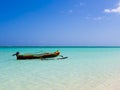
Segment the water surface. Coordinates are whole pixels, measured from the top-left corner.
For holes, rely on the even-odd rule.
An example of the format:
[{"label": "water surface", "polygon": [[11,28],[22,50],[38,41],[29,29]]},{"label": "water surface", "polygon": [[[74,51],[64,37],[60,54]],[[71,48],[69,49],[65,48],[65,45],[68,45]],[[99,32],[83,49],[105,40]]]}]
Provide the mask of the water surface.
[{"label": "water surface", "polygon": [[[118,47],[68,47],[0,47],[0,90],[51,90],[120,90],[120,48]],[[22,54],[34,53],[53,52],[57,50],[61,50],[61,55],[66,56],[68,56],[68,58],[64,60],[16,60],[16,57],[13,57],[12,54],[18,51]]]}]

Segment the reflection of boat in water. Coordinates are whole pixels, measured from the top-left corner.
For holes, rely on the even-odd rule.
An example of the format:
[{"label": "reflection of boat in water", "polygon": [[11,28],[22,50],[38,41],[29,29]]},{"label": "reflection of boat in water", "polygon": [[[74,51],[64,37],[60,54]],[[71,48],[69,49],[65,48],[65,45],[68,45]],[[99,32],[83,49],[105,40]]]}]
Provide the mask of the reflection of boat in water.
[{"label": "reflection of boat in water", "polygon": [[13,55],[13,56],[17,55],[16,56],[18,60],[27,59],[39,59],[52,58],[57,57],[60,53],[58,50],[57,51],[53,53],[49,53],[37,54],[30,54],[20,55],[19,52],[17,52],[14,54]]}]

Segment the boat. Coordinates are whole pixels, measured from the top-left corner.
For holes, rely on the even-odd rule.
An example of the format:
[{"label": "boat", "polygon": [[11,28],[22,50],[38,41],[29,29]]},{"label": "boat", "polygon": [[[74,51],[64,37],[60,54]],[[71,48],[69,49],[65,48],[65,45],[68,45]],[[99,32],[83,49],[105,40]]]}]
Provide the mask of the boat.
[{"label": "boat", "polygon": [[14,54],[12,55],[15,56],[17,57],[17,60],[32,59],[40,59],[53,58],[58,56],[59,54],[60,56],[60,52],[57,50],[56,52],[50,53],[36,54],[27,54],[21,55],[19,54],[21,53],[17,52]]}]

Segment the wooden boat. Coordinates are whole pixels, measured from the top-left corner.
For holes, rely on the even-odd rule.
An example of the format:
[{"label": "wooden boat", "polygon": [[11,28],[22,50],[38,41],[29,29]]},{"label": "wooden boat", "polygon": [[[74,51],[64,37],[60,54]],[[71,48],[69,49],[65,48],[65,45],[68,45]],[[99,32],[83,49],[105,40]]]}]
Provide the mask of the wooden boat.
[{"label": "wooden boat", "polygon": [[34,54],[24,55],[20,55],[19,52],[17,52],[14,54],[12,55],[15,56],[17,57],[17,60],[21,60],[24,59],[22,60],[27,59],[40,59],[51,58],[56,57],[61,53],[57,50],[56,52],[52,53],[48,53],[38,54]]}]

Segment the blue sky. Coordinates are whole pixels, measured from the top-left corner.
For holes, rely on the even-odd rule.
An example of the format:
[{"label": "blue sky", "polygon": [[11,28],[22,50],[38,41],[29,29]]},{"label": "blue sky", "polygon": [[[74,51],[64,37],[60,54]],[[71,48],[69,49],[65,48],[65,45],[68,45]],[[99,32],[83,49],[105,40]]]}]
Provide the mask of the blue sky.
[{"label": "blue sky", "polygon": [[2,0],[0,2],[0,45],[3,46],[15,45],[21,46],[19,45],[26,46],[37,46],[47,46],[51,45],[55,46],[55,45],[59,46],[61,45],[66,46],[70,45],[76,46],[74,45],[81,46],[120,46],[120,1],[118,0],[19,0],[21,1],[15,0],[6,0],[2,1]]}]

